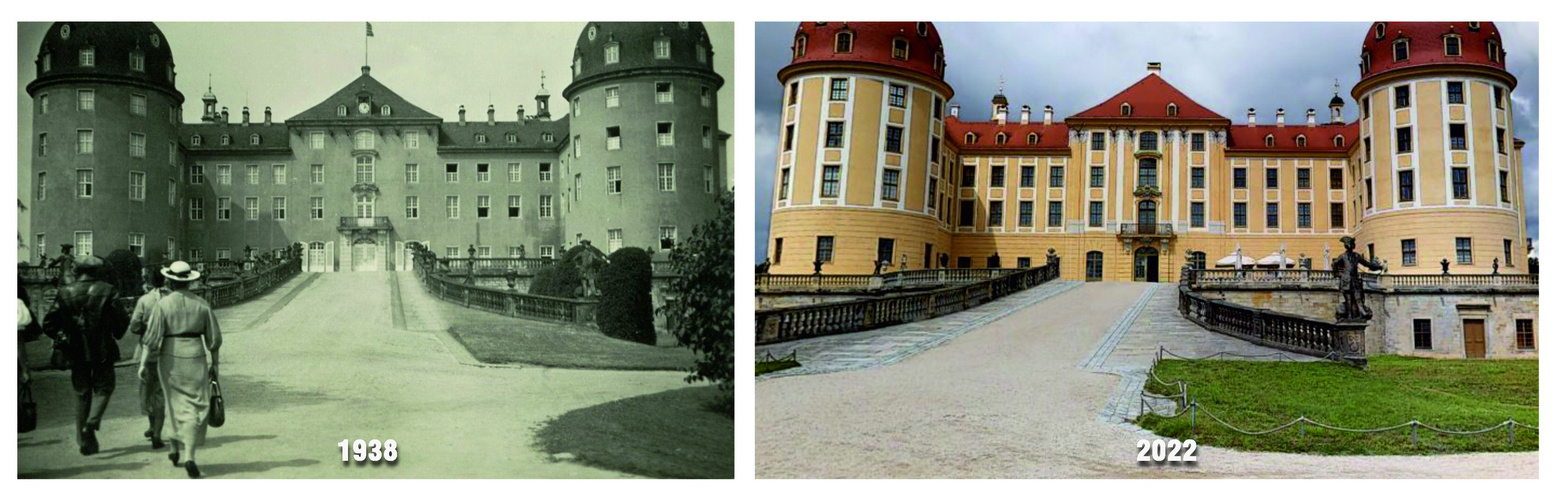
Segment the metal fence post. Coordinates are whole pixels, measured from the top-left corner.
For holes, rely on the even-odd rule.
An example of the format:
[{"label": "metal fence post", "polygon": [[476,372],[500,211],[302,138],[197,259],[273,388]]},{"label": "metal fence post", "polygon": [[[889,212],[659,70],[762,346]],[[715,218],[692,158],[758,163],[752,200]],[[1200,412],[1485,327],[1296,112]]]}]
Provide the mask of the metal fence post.
[{"label": "metal fence post", "polygon": [[1508,443],[1511,447],[1514,443],[1514,432],[1515,422],[1511,415],[1507,422],[1508,426]]},{"label": "metal fence post", "polygon": [[1195,397],[1190,408],[1190,435],[1196,436],[1196,419],[1197,415],[1198,405],[1196,398]]},{"label": "metal fence post", "polygon": [[1305,433],[1306,419],[1305,414],[1301,414],[1299,421],[1299,435],[1302,440],[1305,441],[1306,434]]},{"label": "metal fence post", "polygon": [[1412,442],[1413,446],[1418,446],[1418,428],[1419,424],[1418,420],[1413,419],[1411,423],[1411,432]]}]

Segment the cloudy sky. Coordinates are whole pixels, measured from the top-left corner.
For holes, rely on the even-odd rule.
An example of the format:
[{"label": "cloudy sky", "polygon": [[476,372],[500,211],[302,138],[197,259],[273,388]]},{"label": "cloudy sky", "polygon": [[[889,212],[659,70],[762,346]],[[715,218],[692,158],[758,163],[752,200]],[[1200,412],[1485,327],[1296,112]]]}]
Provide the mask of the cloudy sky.
[{"label": "cloudy sky", "polygon": [[[1317,108],[1324,119],[1336,79],[1348,103],[1350,86],[1357,82],[1360,45],[1370,25],[1363,23],[937,23],[949,63],[945,77],[957,92],[953,101],[978,117],[986,118],[988,102],[1002,78],[1006,80],[1004,91],[1014,110],[1028,103],[1034,110],[1051,104],[1060,118],[1075,114],[1111,96],[1144,76],[1146,61],[1162,61],[1164,77],[1196,101],[1237,122],[1245,121],[1247,107],[1258,108],[1260,122],[1273,122],[1275,108],[1286,108],[1293,121],[1300,121],[1306,108]],[[1539,245],[1538,202],[1540,146],[1538,138],[1538,23],[1498,23],[1508,52],[1508,70],[1520,80],[1514,93],[1515,137],[1527,141],[1523,161],[1530,237]],[[755,177],[757,193],[772,193],[782,89],[776,78],[777,71],[789,62],[791,39],[797,23],[757,23],[755,33]],[[755,263],[767,256],[771,200],[768,195],[755,196]],[[1347,104],[1346,121],[1355,119],[1356,108]]]},{"label": "cloudy sky", "polygon": [[[492,103],[500,120],[513,118],[517,103],[535,113],[534,97],[544,71],[552,94],[551,110],[567,110],[561,91],[568,85],[573,47],[586,23],[412,23],[376,22],[368,50],[373,76],[413,104],[452,122],[461,104],[479,118]],[[179,75],[176,87],[185,95],[184,122],[199,122],[209,74],[213,91],[237,123],[241,108],[248,105],[256,122],[267,105],[273,109],[275,121],[282,121],[322,101],[360,75],[359,67],[364,64],[364,23],[159,23],[172,51]],[[705,23],[713,44],[717,72],[727,81],[718,93],[721,129],[732,131],[734,106],[733,23]],[[18,23],[17,110],[31,110],[32,102],[24,87],[36,76],[35,57],[49,23]],[[18,193],[30,193],[31,113],[18,113]],[[24,235],[28,229],[25,217],[18,217]]]}]

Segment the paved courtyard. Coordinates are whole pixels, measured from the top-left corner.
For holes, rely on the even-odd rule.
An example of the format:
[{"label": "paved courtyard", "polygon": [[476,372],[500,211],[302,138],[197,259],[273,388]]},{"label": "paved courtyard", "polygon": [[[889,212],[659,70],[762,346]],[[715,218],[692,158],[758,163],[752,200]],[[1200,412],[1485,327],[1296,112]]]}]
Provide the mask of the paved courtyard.
[{"label": "paved courtyard", "polygon": [[[608,478],[626,475],[550,458],[535,447],[532,436],[548,419],[568,411],[625,398],[686,387],[683,372],[575,370],[520,367],[492,367],[478,364],[443,332],[444,308],[418,286],[411,272],[303,273],[268,295],[217,312],[224,331],[222,382],[229,415],[225,426],[210,430],[206,447],[198,449],[197,460],[205,476],[219,478],[508,478],[531,477]],[[68,374],[56,371],[35,373],[34,391],[40,402],[40,429],[18,437],[18,475],[23,478],[184,478],[183,470],[170,467],[164,450],[153,451],[142,436],[147,424],[137,405],[134,367],[124,366],[117,371],[118,386],[98,436],[103,452],[84,458],[75,449]],[[337,443],[345,439],[396,439],[401,457],[395,464],[344,465]]]},{"label": "paved courtyard", "polygon": [[[1170,285],[1104,282],[1079,285],[1017,308],[1000,300],[968,312],[978,319],[934,347],[909,358],[889,349],[875,361],[851,350],[834,357],[829,349],[798,347],[801,362],[849,367],[827,373],[756,380],[756,477],[870,478],[881,477],[935,478],[1378,477],[1539,477],[1537,452],[1405,457],[1353,457],[1245,452],[1202,447],[1195,466],[1140,466],[1134,461],[1136,441],[1155,436],[1123,421],[1137,412],[1137,399],[1126,405],[1125,394],[1136,394],[1155,352],[1161,344],[1178,354],[1196,356],[1225,351],[1259,355],[1274,351],[1203,330],[1181,318],[1176,311],[1176,289]],[[864,332],[847,344],[873,343],[874,332]]]}]

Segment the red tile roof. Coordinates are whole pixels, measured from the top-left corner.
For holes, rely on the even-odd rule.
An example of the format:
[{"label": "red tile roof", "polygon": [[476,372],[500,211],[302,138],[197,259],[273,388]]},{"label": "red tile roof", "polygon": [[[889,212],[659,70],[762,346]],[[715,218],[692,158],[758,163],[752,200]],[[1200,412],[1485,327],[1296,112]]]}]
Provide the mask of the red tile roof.
[{"label": "red tile roof", "polygon": [[[1344,153],[1355,144],[1359,135],[1359,129],[1357,121],[1345,124],[1321,124],[1311,127],[1304,124],[1283,126],[1269,125],[1258,125],[1254,126],[1238,125],[1230,126],[1226,152],[1319,153]],[[1306,146],[1298,147],[1295,139],[1298,135],[1306,137]],[[1266,146],[1264,140],[1269,135],[1274,135],[1274,146]],[[1333,140],[1337,136],[1343,136],[1343,146],[1336,147]]]},{"label": "red tile roof", "polygon": [[[797,56],[796,47],[800,37],[807,36],[802,57],[794,57],[789,66],[813,62],[844,62],[867,63],[892,67],[917,72],[939,81],[943,80],[942,68],[935,68],[935,57],[943,53],[942,41],[932,22],[800,22],[793,38],[793,55]],[[847,52],[835,52],[836,34],[847,30],[853,33],[852,51]],[[892,58],[893,40],[903,37],[908,43],[908,52],[906,60]],[[926,35],[919,34],[918,25],[923,25]]]},{"label": "red tile roof", "polygon": [[[1072,116],[1068,119],[1086,118],[1107,119],[1161,119],[1227,120],[1226,118],[1199,104],[1177,89],[1157,74],[1149,74],[1123,91],[1095,106]],[[1128,117],[1121,114],[1120,105],[1125,101],[1131,106],[1131,113]],[[1176,103],[1178,111],[1176,117],[1168,116],[1168,104]]]},{"label": "red tile roof", "polygon": [[[945,118],[946,135],[951,146],[963,151],[992,150],[1068,150],[1068,128],[1066,124],[1054,122],[1050,125],[1034,122],[1022,125],[1016,122],[1009,122],[1001,126],[995,122],[962,122],[953,117]],[[996,142],[999,132],[1007,135],[1007,141],[1002,146]],[[1031,133],[1037,134],[1037,144],[1029,144],[1028,139]],[[967,143],[966,137],[968,133],[975,133],[975,143]]]},{"label": "red tile roof", "polygon": [[[1478,21],[1476,29],[1470,29],[1470,22],[1375,22],[1370,25],[1362,46],[1363,53],[1370,54],[1370,66],[1363,71],[1362,80],[1395,69],[1437,64],[1463,64],[1487,67],[1505,71],[1505,58],[1501,43],[1501,36],[1494,23]],[[1444,35],[1457,34],[1461,40],[1461,54],[1457,56],[1445,56]],[[1394,62],[1393,53],[1394,41],[1407,37],[1409,45],[1408,59]],[[1488,57],[1487,44],[1488,40],[1496,41],[1499,52],[1497,60],[1492,60]],[[1376,36],[1379,24],[1385,29],[1382,38]]]}]

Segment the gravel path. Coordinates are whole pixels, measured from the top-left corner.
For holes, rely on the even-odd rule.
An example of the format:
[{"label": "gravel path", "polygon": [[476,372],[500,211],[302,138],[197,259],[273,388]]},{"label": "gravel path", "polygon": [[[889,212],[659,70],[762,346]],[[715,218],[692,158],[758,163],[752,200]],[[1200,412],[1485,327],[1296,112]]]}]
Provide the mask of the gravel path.
[{"label": "gravel path", "polygon": [[1092,357],[1101,340],[1143,296],[1149,285],[1132,283],[1088,283],[1069,292],[1014,313],[927,352],[891,365],[864,370],[756,381],[756,477],[865,478],[1362,477],[1538,477],[1538,453],[1455,455],[1420,457],[1335,457],[1247,452],[1202,448],[1196,466],[1140,466],[1134,461],[1136,441],[1154,436],[1129,425],[1107,423],[1100,415],[1119,385],[1119,375],[1089,371],[1080,364]]},{"label": "gravel path", "polygon": [[[395,319],[392,276],[389,272],[323,273],[282,307],[267,299],[219,310],[219,319],[226,327],[223,354],[223,386],[228,408],[228,424],[210,431],[207,444],[196,456],[205,476],[228,478],[508,478],[531,477],[610,478],[626,475],[553,459],[534,448],[533,435],[547,419],[571,410],[629,397],[687,387],[680,372],[630,372],[524,368],[490,368],[463,364],[460,348],[447,344],[431,326],[432,297],[402,289],[400,300],[413,318]],[[18,476],[25,477],[120,478],[184,478],[184,471],[169,467],[164,451],[153,451],[141,435],[147,424],[137,406],[134,368],[117,370],[118,385],[99,435],[103,452],[86,458],[75,450],[68,376],[60,372],[38,373],[34,390],[40,401],[40,429],[18,437]],[[344,439],[397,439],[400,458],[395,464],[345,465],[336,443]],[[396,323],[407,325],[419,331],[396,328]]]}]

